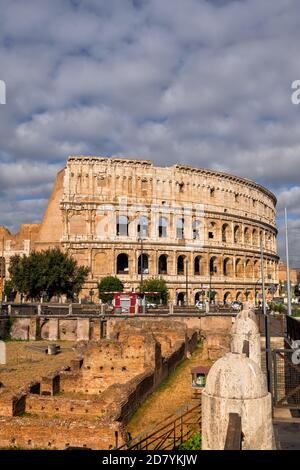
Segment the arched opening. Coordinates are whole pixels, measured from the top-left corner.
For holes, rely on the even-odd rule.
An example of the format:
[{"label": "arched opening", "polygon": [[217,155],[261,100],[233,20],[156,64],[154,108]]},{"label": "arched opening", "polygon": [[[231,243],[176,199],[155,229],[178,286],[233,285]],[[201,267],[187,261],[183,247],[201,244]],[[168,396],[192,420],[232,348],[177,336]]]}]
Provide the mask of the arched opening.
[{"label": "arched opening", "polygon": [[138,219],[137,230],[137,234],[139,238],[144,238],[148,237],[148,228],[149,222],[147,217],[146,216],[142,216]]},{"label": "arched opening", "polygon": [[117,256],[117,274],[128,274],[129,270],[129,266],[128,255],[123,253]]},{"label": "arched opening", "polygon": [[144,275],[149,273],[148,260],[148,255],[146,254],[142,254],[144,255],[139,255],[138,260],[138,274],[141,274],[142,271]]},{"label": "arched opening", "polygon": [[193,235],[193,239],[195,240],[200,238],[200,227],[201,223],[200,220],[194,220],[192,225]]},{"label": "arched opening", "polygon": [[212,257],[210,258],[209,267],[209,272],[211,276],[215,274],[216,272],[217,274],[217,259],[216,257]]},{"label": "arched opening", "polygon": [[223,275],[226,276],[232,276],[232,262],[230,258],[225,258],[223,261]]},{"label": "arched opening", "polygon": [[122,216],[117,216],[117,221],[116,230],[117,236],[128,236],[128,220],[127,216],[121,215]]},{"label": "arched opening", "polygon": [[201,256],[196,256],[194,260],[194,275],[200,275],[201,273]]},{"label": "arched opening", "polygon": [[158,262],[158,273],[161,274],[167,274],[167,256],[165,255],[160,255]]},{"label": "arched opening", "polygon": [[224,293],[223,300],[224,305],[230,303],[232,299],[231,294],[232,293],[228,291]]},{"label": "arched opening", "polygon": [[158,233],[159,231],[159,238],[163,238],[167,237],[167,219],[163,217],[160,217],[159,220]]},{"label": "arched opening", "polygon": [[195,295],[195,302],[194,302],[196,305],[196,302],[200,301],[200,292],[196,292]]},{"label": "arched opening", "polygon": [[254,262],[254,275],[255,279],[258,279],[260,275],[260,269],[259,262],[260,261],[256,260]]},{"label": "arched opening", "polygon": [[246,262],[245,269],[246,277],[248,278],[252,278],[253,276],[253,269],[251,260],[248,259]]},{"label": "arched opening", "polygon": [[222,229],[222,242],[226,243],[229,239],[229,228],[228,224],[223,224]]},{"label": "arched opening", "polygon": [[183,255],[179,255],[177,259],[177,274],[179,275],[183,275],[185,272],[185,257]]},{"label": "arched opening", "polygon": [[256,246],[258,245],[258,233],[256,229],[253,229],[252,234],[252,244]]},{"label": "arched opening", "polygon": [[214,222],[210,222],[208,226],[208,239],[214,239],[215,237],[216,224]]},{"label": "arched opening", "polygon": [[182,218],[178,218],[176,222],[176,238],[179,239],[183,239],[184,237],[184,219]]},{"label": "arched opening", "polygon": [[234,227],[234,243],[240,243],[241,241],[241,230],[239,226],[238,225]]},{"label": "arched opening", "polygon": [[181,306],[185,304],[185,293],[183,292],[179,292],[177,295],[177,305]]},{"label": "arched opening", "polygon": [[248,245],[250,244],[250,232],[249,228],[246,227],[244,231],[244,243]]},{"label": "arched opening", "polygon": [[242,293],[241,292],[237,292],[236,297],[236,301],[239,301],[240,302],[242,298]]},{"label": "arched opening", "polygon": [[243,268],[241,259],[237,259],[236,262],[235,266],[236,272],[236,277],[243,277]]}]

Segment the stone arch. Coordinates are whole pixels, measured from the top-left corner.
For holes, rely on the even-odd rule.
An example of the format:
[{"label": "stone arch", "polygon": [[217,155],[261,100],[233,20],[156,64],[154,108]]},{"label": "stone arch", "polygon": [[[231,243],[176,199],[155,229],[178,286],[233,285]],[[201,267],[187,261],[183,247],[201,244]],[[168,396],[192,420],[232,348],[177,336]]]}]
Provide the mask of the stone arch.
[{"label": "stone arch", "polygon": [[143,274],[149,274],[149,258],[148,254],[138,255],[138,274],[142,274],[141,273],[143,270]]},{"label": "stone arch", "polygon": [[184,275],[185,273],[185,260],[187,258],[183,255],[179,255],[177,259],[177,274],[180,275]]},{"label": "stone arch", "polygon": [[257,279],[259,278],[260,274],[260,264],[259,260],[255,259],[257,260],[254,260],[253,265],[253,270],[254,278]]},{"label": "stone arch", "polygon": [[230,240],[230,228],[228,223],[224,223],[222,226],[221,230],[222,242],[224,243],[228,243]]},{"label": "stone arch", "polygon": [[239,225],[235,225],[234,230],[234,243],[241,243],[242,239],[241,231],[241,227]]},{"label": "stone arch", "polygon": [[116,232],[117,236],[128,236],[128,231],[129,221],[127,216],[123,215],[119,215],[118,217],[117,215],[116,226]]},{"label": "stone arch", "polygon": [[223,261],[223,275],[226,276],[232,277],[233,275],[233,266],[232,259],[228,257],[226,257]]},{"label": "stone arch", "polygon": [[236,293],[236,297],[235,300],[241,302],[242,300],[242,293],[243,292],[239,291]]},{"label": "stone arch", "polygon": [[167,236],[167,232],[168,222],[166,217],[159,217],[158,232],[159,239],[160,238],[166,238]]},{"label": "stone arch", "polygon": [[201,221],[198,219],[194,219],[192,223],[193,239],[200,239],[200,233]]},{"label": "stone arch", "polygon": [[202,257],[199,255],[194,258],[194,275],[201,275],[202,269]]},{"label": "stone arch", "polygon": [[168,270],[168,259],[167,255],[163,254],[159,256],[158,263],[158,274],[167,274]]},{"label": "stone arch", "polygon": [[185,303],[185,292],[178,292],[177,295],[177,305],[184,305]]},{"label": "stone arch", "polygon": [[217,272],[217,261],[218,261],[216,256],[212,256],[210,259],[209,264],[209,274],[212,275],[216,274]]},{"label": "stone arch", "polygon": [[48,339],[49,337],[49,321],[50,320],[46,319],[41,322],[40,331],[40,337],[43,339]]},{"label": "stone arch", "polygon": [[247,259],[245,265],[245,273],[247,278],[253,278],[253,264],[251,260],[249,259]]},{"label": "stone arch", "polygon": [[137,236],[141,238],[145,238],[149,236],[149,220],[147,216],[140,216],[137,221]]},{"label": "stone arch", "polygon": [[258,233],[257,229],[254,228],[252,232],[252,243],[254,246],[258,246],[259,242],[258,244]]},{"label": "stone arch", "polygon": [[244,232],[244,242],[245,244],[250,245],[251,241],[250,229],[247,227],[245,227]]},{"label": "stone arch", "polygon": [[216,239],[216,235],[217,227],[215,222],[214,221],[210,221],[208,224],[208,240]]},{"label": "stone arch", "polygon": [[229,291],[228,291],[224,293],[223,298],[223,302],[224,304],[229,303],[232,301],[232,293]]},{"label": "stone arch", "polygon": [[243,265],[241,258],[237,258],[235,263],[235,267],[236,277],[240,278],[243,277],[244,274]]},{"label": "stone arch", "polygon": [[176,223],[176,238],[179,239],[183,239],[184,237],[184,220],[181,216],[180,218],[177,218]]},{"label": "stone arch", "polygon": [[117,266],[116,268],[117,274],[128,274],[129,272],[129,259],[128,254],[122,253],[120,253],[117,257]]}]

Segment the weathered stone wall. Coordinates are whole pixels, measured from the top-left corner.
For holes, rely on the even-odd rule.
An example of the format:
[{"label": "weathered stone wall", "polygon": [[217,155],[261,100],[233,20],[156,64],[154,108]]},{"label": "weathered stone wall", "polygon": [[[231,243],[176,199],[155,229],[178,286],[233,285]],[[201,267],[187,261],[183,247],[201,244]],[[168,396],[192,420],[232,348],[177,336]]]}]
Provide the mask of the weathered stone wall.
[{"label": "weathered stone wall", "polygon": [[115,433],[118,432],[119,442],[120,446],[123,442],[124,431],[121,424],[117,422],[111,423],[86,422],[67,420],[26,417],[20,418],[0,418],[0,447],[5,448],[14,447],[24,449],[44,449],[48,450],[55,449],[65,449],[69,447],[91,448],[96,450],[107,449],[111,449],[115,447],[116,439]]},{"label": "weathered stone wall", "polygon": [[[0,396],[0,414],[2,418],[0,424],[0,446],[19,446],[23,448],[64,448],[70,445],[86,446],[96,449],[107,449],[114,445],[115,437],[111,430],[121,431],[120,423],[125,424],[143,402],[155,389],[197,345],[198,337],[197,331],[189,329],[184,323],[166,321],[158,322],[146,320],[131,319],[130,321],[116,322],[113,338],[100,341],[78,341],[77,346],[78,354],[82,356],[71,361],[70,366],[42,378],[40,383],[29,383],[17,398],[2,390]],[[23,414],[27,413],[22,419],[16,418],[16,427],[14,432],[11,417]],[[46,423],[57,422],[57,433],[54,433],[52,423],[47,432]],[[98,440],[89,435],[92,431],[98,433]],[[89,329],[85,321],[83,328],[85,335]],[[57,324],[53,323],[50,329],[57,330]],[[32,330],[36,330],[40,323],[38,320]],[[32,433],[29,435],[29,426],[32,422]]]}]

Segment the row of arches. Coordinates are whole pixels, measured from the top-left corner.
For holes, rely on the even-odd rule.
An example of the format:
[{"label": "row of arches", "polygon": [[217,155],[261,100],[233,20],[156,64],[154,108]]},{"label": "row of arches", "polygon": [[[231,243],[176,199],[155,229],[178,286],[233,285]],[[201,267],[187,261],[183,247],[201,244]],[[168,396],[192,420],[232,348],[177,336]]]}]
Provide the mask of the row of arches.
[{"label": "row of arches", "polygon": [[[201,255],[198,255],[193,258],[193,275],[198,276],[214,276],[216,275],[228,277],[247,278],[259,278],[261,266],[259,260],[236,258],[227,257],[220,259],[216,256],[210,256],[208,265]],[[117,256],[117,274],[129,274],[129,257],[127,253],[122,253]],[[176,274],[180,276],[185,275],[188,268],[190,275],[192,270],[189,270],[187,256],[183,255],[179,255],[176,259]],[[169,262],[167,254],[161,254],[158,259],[157,273],[161,275],[165,275],[169,274]],[[138,261],[137,266],[138,274],[144,273],[149,274],[149,254],[138,255]],[[273,277],[275,266],[275,262],[266,261],[266,273],[270,272]]]},{"label": "row of arches", "polygon": [[[248,245],[259,246],[261,238],[264,238],[264,246],[271,249],[275,246],[275,235],[271,232],[260,230],[256,228],[244,227],[238,224],[233,225],[228,223],[224,223],[220,226],[214,221],[208,222],[208,229],[207,236],[208,240],[220,241],[224,243],[236,243]],[[129,218],[124,215],[117,216],[116,231],[117,236],[129,236]],[[147,238],[149,237],[149,219],[145,216],[141,216],[137,221],[137,236]],[[169,236],[168,218],[164,217],[159,217],[158,222],[158,238],[165,238]],[[176,234],[175,233],[177,239],[181,239],[185,238],[185,219],[182,217],[178,217],[175,222]],[[199,239],[200,237],[201,226],[203,225],[199,219],[194,219],[192,222],[192,239]]]},{"label": "row of arches", "polygon": [[[229,291],[221,292],[215,291],[214,302],[219,304],[229,304],[234,301],[238,301],[242,302],[254,300],[254,294],[250,291],[245,291],[240,290],[236,291]],[[188,302],[196,304],[197,301],[204,301],[207,299],[207,295],[206,291],[200,291],[192,294],[192,298],[190,298]],[[180,291],[176,293],[176,301],[177,305],[184,305],[186,302],[186,291]]]}]

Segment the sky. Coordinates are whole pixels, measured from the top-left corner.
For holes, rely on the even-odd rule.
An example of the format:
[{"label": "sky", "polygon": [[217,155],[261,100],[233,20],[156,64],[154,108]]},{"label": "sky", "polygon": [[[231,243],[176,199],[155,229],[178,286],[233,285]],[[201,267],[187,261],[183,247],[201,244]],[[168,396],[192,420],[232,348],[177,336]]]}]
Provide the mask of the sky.
[{"label": "sky", "polygon": [[57,172],[63,167],[70,154],[118,155],[151,160],[160,166],[180,163],[221,170],[256,180],[274,192],[278,199],[279,254],[284,256],[283,223],[283,208],[288,207],[291,265],[300,268],[300,168],[300,105],[291,103],[292,82],[300,78],[300,0],[48,0],[0,0],[0,79],[6,83],[6,105],[0,104],[0,223],[15,233],[21,223],[40,222]]}]

